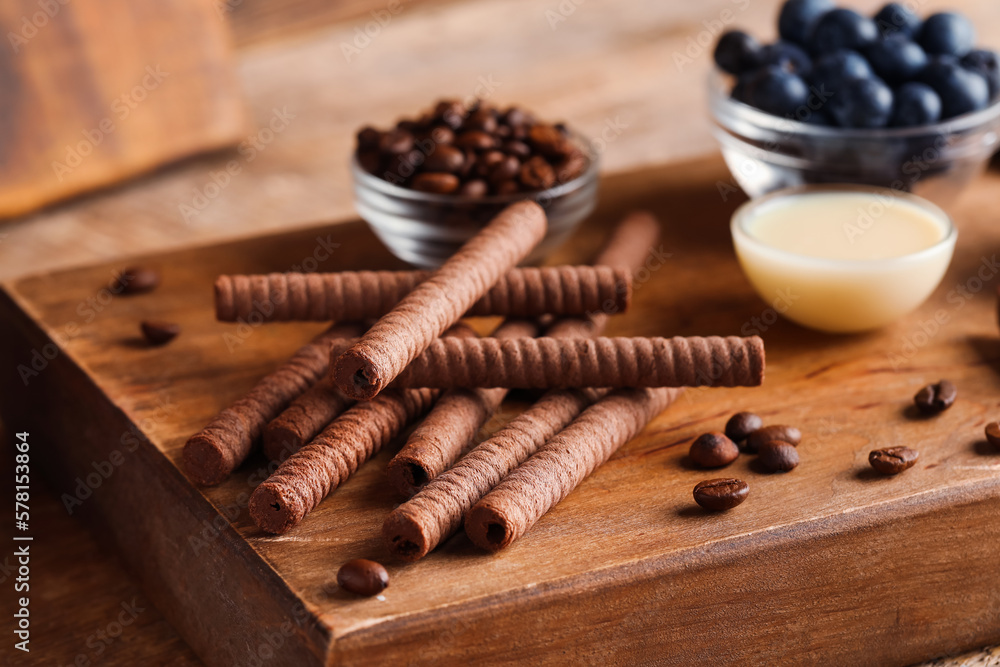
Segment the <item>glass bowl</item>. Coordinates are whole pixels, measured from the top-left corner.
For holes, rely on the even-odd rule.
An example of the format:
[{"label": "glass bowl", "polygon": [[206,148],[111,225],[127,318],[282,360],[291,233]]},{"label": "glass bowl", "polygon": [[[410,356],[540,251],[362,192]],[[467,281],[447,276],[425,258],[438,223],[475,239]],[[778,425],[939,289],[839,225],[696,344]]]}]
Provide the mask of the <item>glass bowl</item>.
[{"label": "glass bowl", "polygon": [[394,255],[411,264],[423,268],[438,267],[503,209],[510,204],[527,199],[538,202],[544,208],[548,222],[548,230],[544,239],[527,259],[525,263],[538,263],[549,252],[565,242],[582,221],[594,211],[597,199],[599,160],[591,153],[586,171],[575,179],[539,192],[474,198],[421,192],[396,185],[367,173],[352,156],[351,169],[356,210],[383,243]]},{"label": "glass bowl", "polygon": [[[743,204],[734,213],[731,224],[733,242],[740,265],[757,294],[787,318],[801,325],[830,333],[852,333],[876,329],[894,322],[921,305],[939,285],[951,261],[958,234],[949,216],[938,206],[918,196],[888,189],[851,185],[812,185],[776,191]],[[837,193],[862,194],[869,203],[865,208],[874,221],[897,205],[918,209],[941,231],[940,239],[929,247],[898,256],[874,259],[832,259],[806,255],[775,247],[755,237],[751,231],[753,221],[774,207],[792,205],[795,197]]]},{"label": "glass bowl", "polygon": [[709,80],[710,109],[715,123],[714,134],[720,144],[724,158],[737,184],[752,198],[780,189],[810,184],[849,183],[888,188],[896,191],[913,193],[947,207],[969,182],[979,175],[998,146],[1000,123],[1000,99],[984,110],[950,119],[933,125],[912,128],[850,129],[814,125],[771,115],[732,99],[729,94],[728,77],[715,70]]}]

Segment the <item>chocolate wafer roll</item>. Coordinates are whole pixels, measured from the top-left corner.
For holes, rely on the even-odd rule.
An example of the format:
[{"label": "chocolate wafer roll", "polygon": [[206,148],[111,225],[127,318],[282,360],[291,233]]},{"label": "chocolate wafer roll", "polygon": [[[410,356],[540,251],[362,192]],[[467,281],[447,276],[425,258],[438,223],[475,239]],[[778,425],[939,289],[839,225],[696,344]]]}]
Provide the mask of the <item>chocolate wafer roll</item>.
[{"label": "chocolate wafer roll", "polygon": [[188,475],[200,484],[209,485],[221,483],[251,452],[266,425],[279,414],[290,402],[318,380],[328,368],[330,342],[357,335],[361,332],[357,325],[348,324],[333,326],[300,349],[274,372],[264,377],[249,393],[221,412],[203,429],[188,440],[183,451],[183,462]]},{"label": "chocolate wafer roll", "polygon": [[[403,560],[415,560],[424,556],[459,528],[468,510],[504,477],[574,419],[586,407],[607,393],[605,389],[551,390],[494,435],[477,446],[451,468],[433,479],[410,500],[391,511],[383,525],[383,536],[390,551]],[[594,262],[627,268],[630,272],[642,266],[659,239],[659,222],[646,212],[630,213],[617,227]],[[599,334],[607,322],[608,312],[593,312],[588,317],[564,318],[556,321],[547,331],[549,337],[585,338]]]},{"label": "chocolate wafer roll", "polygon": [[282,461],[311,441],[334,419],[354,404],[353,400],[343,395],[327,375],[293,401],[281,414],[268,424],[263,433],[262,448],[265,455],[271,460]]},{"label": "chocolate wafer roll", "polygon": [[[545,337],[501,339],[492,338],[470,339],[443,338],[436,340],[397,377],[392,386],[399,388],[412,387],[500,387],[530,389],[582,387],[687,387],[708,386],[718,387],[757,386],[763,382],[764,348],[760,337],[706,337],[561,339]],[[331,347],[331,358],[342,348],[336,344]]]},{"label": "chocolate wafer roll", "polygon": [[270,533],[281,534],[295,526],[331,492],[405,428],[430,408],[442,391],[432,389],[387,390],[371,401],[359,402],[339,416],[314,440],[284,461],[268,479],[257,487],[251,495],[249,504],[250,514],[257,526]]},{"label": "chocolate wafer roll", "polygon": [[[215,282],[216,318],[221,321],[350,321],[379,318],[389,312],[400,300],[434,273],[428,271],[350,271],[337,273],[279,273],[263,275],[221,275]],[[631,292],[631,275],[623,269],[604,266],[560,266],[554,267],[512,269],[469,309],[467,316],[501,315],[520,318],[535,317],[545,314],[580,315],[604,309],[620,312],[628,308]]]},{"label": "chocolate wafer roll", "polygon": [[[428,411],[442,392],[432,389],[389,390],[370,401],[357,403],[331,422],[316,438],[286,459],[268,479],[257,487],[251,495],[249,506],[251,517],[260,528],[271,533],[284,533],[298,523],[333,490],[410,424]],[[445,336],[474,337],[476,332],[459,323],[447,331]]]},{"label": "chocolate wafer roll", "polygon": [[[506,388],[478,389],[457,388],[445,392],[427,416],[412,432],[404,446],[388,465],[387,474],[391,486],[402,495],[409,496],[429,481],[451,466],[471,444],[482,426],[497,410],[508,392]],[[496,338],[512,338],[532,336],[538,333],[537,325],[529,321],[511,320],[500,326],[492,335]]]},{"label": "chocolate wafer roll", "polygon": [[507,207],[431,276],[403,298],[390,312],[378,320],[360,340],[337,359],[332,371],[336,384],[347,395],[356,399],[370,399],[388,385],[404,368],[490,289],[500,277],[525,257],[546,233],[546,219],[542,208],[534,202],[522,201]]},{"label": "chocolate wafer roll", "polygon": [[620,447],[638,434],[650,421],[670,404],[682,390],[664,388],[615,390],[586,409],[569,425],[506,477],[471,509],[465,519],[465,530],[472,542],[483,549],[496,551],[506,547],[521,536],[542,516],[564,498]]}]

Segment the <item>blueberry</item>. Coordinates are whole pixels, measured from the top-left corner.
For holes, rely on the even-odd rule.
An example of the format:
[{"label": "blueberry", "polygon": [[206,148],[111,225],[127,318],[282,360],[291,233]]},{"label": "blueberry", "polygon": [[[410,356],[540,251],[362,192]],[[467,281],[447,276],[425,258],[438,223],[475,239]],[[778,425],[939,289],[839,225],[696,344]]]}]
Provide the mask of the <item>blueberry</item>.
[{"label": "blueberry", "polygon": [[942,102],[940,96],[928,85],[917,82],[910,82],[902,85],[895,92],[895,97],[893,113],[889,124],[898,127],[911,127],[932,124],[940,119],[942,111]]},{"label": "blueberry", "polygon": [[900,35],[893,35],[870,46],[866,53],[868,60],[878,76],[891,84],[896,84],[911,80],[928,64],[928,56],[921,47],[904,36]]},{"label": "blueberry", "polygon": [[885,38],[896,33],[913,39],[917,36],[921,27],[921,20],[915,13],[900,3],[893,2],[886,5],[875,15],[874,20],[881,35]]},{"label": "blueberry", "polygon": [[875,128],[884,127],[888,122],[893,108],[893,92],[882,80],[875,78],[865,79],[853,79],[845,81],[827,103],[826,108],[836,125],[847,128]]},{"label": "blueberry", "polygon": [[942,120],[986,108],[990,101],[989,86],[986,78],[981,75],[964,68],[951,56],[933,58],[917,78],[935,90],[942,100]]},{"label": "blueberry", "polygon": [[810,77],[811,81],[816,84],[834,84],[846,79],[859,78],[868,78],[874,76],[874,72],[866,59],[859,53],[846,49],[842,49],[823,55],[814,62]]},{"label": "blueberry", "polygon": [[975,40],[975,31],[973,26],[967,18],[960,14],[952,12],[943,12],[932,15],[925,20],[919,36],[919,42],[926,52],[933,55],[944,54],[963,56],[973,48]]},{"label": "blueberry", "polygon": [[781,67],[772,65],[759,70],[746,84],[746,102],[769,114],[780,116],[786,116],[795,114],[799,108],[807,103],[809,96],[809,90],[807,84],[798,76]]},{"label": "blueberry", "polygon": [[847,49],[862,51],[868,46],[879,38],[879,32],[873,20],[863,16],[852,10],[844,8],[837,8],[823,15],[817,23],[810,40],[810,45],[814,53],[829,53],[839,49]]},{"label": "blueberry", "polygon": [[811,60],[807,53],[800,47],[792,43],[784,41],[779,41],[761,48],[761,66],[775,65],[787,70],[802,76],[811,69]]},{"label": "blueberry", "polygon": [[778,21],[779,34],[782,39],[802,45],[808,45],[812,30],[815,24],[822,15],[835,8],[833,0],[787,0],[781,8]]},{"label": "blueberry", "polygon": [[983,76],[987,80],[989,87],[991,99],[1000,93],[1000,61],[996,52],[982,49],[974,49],[964,56],[961,60],[961,65],[967,69]]},{"label": "blueberry", "polygon": [[714,52],[714,59],[719,68],[728,73],[738,75],[750,70],[755,69],[760,65],[761,47],[759,43],[755,38],[744,32],[735,30],[724,33],[719,39]]}]

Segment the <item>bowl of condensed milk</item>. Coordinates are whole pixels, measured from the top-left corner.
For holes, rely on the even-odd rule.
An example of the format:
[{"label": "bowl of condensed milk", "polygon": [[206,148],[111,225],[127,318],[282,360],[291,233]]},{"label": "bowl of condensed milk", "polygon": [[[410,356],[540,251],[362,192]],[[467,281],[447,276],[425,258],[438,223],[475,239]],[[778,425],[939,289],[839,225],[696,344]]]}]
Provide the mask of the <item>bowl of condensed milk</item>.
[{"label": "bowl of condensed milk", "polygon": [[894,190],[853,185],[816,185],[779,190],[742,205],[732,216],[731,230],[738,261],[757,293],[768,303],[782,303],[781,314],[798,324],[826,332],[843,333],[866,331],[888,325],[920,306],[937,287],[951,262],[958,231],[944,210],[918,196]]}]

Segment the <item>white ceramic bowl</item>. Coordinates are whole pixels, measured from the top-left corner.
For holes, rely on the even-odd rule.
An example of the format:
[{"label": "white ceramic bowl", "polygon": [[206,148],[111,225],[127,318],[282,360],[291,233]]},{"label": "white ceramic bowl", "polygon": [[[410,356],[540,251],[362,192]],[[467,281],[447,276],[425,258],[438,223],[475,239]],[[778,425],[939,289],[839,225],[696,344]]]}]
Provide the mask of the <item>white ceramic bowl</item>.
[{"label": "white ceramic bowl", "polygon": [[[950,263],[957,237],[955,226],[942,209],[926,200],[911,194],[878,188],[846,185],[794,187],[777,191],[746,203],[733,214],[731,231],[737,256],[744,271],[757,293],[785,317],[807,327],[833,333],[847,333],[876,329],[896,321],[922,304],[938,286]],[[941,226],[941,239],[931,246],[912,253],[890,258],[852,260],[823,258],[798,254],[769,245],[753,235],[751,223],[771,207],[788,205],[791,197],[807,197],[811,194],[828,194],[834,192],[869,193],[878,197],[892,197],[895,205],[919,208]],[[803,219],[802,224],[809,225],[809,219]]]}]

